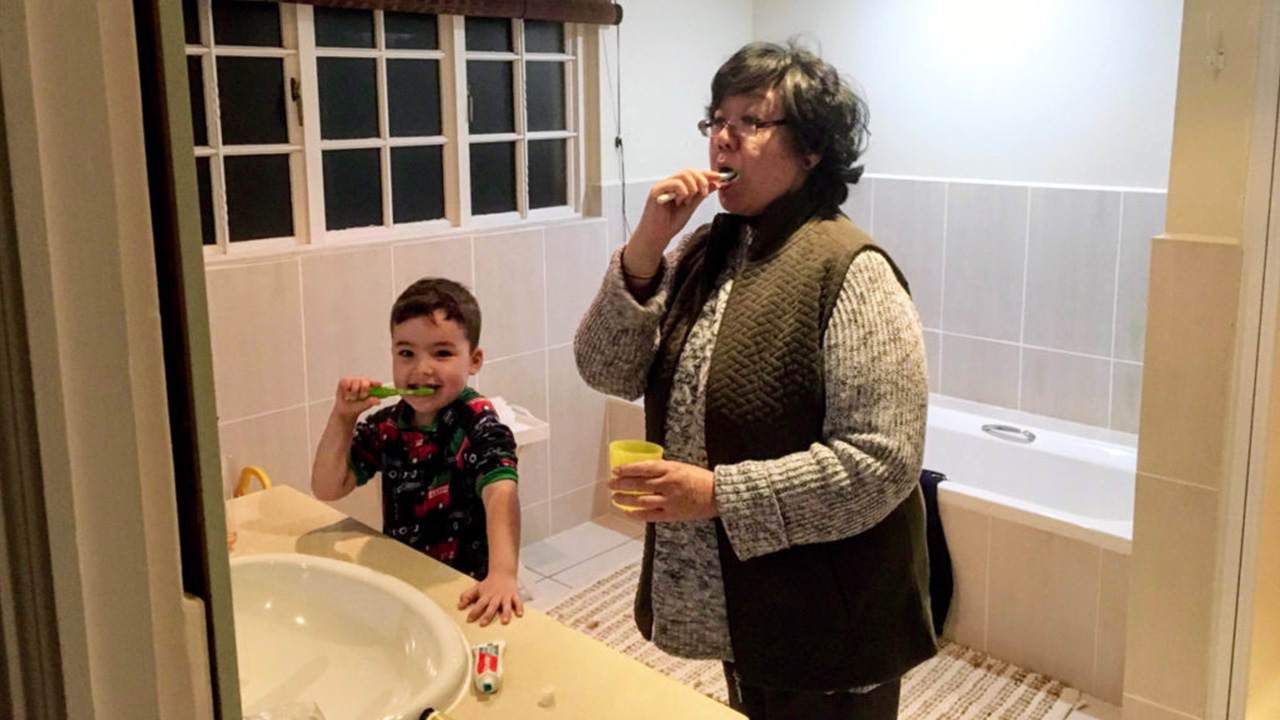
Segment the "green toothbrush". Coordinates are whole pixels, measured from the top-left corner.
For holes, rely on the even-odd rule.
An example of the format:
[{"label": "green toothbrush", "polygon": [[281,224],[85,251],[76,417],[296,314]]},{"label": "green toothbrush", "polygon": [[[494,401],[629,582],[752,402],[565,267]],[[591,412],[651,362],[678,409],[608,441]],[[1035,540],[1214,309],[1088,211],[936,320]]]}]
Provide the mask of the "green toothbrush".
[{"label": "green toothbrush", "polygon": [[418,396],[431,395],[435,392],[434,388],[427,387],[415,389],[403,389],[387,386],[371,386],[368,390],[368,396],[378,398],[385,398],[395,396],[407,396],[414,395]]}]

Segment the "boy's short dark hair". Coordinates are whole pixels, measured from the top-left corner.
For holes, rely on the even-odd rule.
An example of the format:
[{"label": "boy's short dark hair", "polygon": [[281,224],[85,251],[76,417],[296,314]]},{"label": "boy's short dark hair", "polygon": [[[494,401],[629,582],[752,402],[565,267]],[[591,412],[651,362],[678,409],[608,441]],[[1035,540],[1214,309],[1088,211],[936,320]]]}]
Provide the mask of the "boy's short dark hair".
[{"label": "boy's short dark hair", "polygon": [[446,319],[457,322],[464,330],[472,349],[478,347],[481,325],[481,313],[478,303],[472,293],[462,285],[446,278],[423,278],[413,283],[401,293],[393,305],[391,312],[390,325],[393,330],[399,324],[416,317],[433,317],[437,311],[443,312]]}]

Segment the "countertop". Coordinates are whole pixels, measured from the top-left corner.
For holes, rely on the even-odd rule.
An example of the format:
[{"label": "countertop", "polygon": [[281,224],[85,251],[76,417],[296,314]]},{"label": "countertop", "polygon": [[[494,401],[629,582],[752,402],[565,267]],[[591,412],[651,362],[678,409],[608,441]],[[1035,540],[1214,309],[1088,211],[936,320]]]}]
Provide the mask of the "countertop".
[{"label": "countertop", "polygon": [[[293,552],[345,560],[396,577],[421,590],[455,619],[470,645],[498,639],[507,641],[503,656],[506,663],[500,693],[481,700],[471,688],[449,713],[456,720],[473,720],[481,718],[530,719],[652,720],[656,717],[674,718],[742,720],[741,714],[528,607],[524,616],[503,627],[498,621],[485,628],[465,622],[465,613],[456,609],[458,596],[474,582],[468,577],[372,529],[321,502],[287,486],[278,486],[234,500],[238,536],[231,557],[268,553]],[[555,687],[555,705],[549,709],[536,704],[546,686]]]}]

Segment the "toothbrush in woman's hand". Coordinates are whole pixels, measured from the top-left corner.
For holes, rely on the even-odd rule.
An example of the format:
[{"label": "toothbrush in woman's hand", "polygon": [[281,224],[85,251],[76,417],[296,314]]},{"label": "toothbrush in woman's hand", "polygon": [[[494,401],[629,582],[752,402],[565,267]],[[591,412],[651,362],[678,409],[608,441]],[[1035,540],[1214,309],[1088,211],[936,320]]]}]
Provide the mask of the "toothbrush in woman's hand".
[{"label": "toothbrush in woman's hand", "polygon": [[433,395],[436,389],[428,387],[413,389],[404,389],[387,386],[372,386],[368,388],[368,396],[378,398],[385,398],[394,396],[427,395]]},{"label": "toothbrush in woman's hand", "polygon": [[[720,177],[720,182],[723,184],[733,181],[738,175],[737,171],[732,169],[728,169],[719,173]],[[656,199],[658,205],[666,204],[677,198],[677,194],[673,192],[660,194]]]}]

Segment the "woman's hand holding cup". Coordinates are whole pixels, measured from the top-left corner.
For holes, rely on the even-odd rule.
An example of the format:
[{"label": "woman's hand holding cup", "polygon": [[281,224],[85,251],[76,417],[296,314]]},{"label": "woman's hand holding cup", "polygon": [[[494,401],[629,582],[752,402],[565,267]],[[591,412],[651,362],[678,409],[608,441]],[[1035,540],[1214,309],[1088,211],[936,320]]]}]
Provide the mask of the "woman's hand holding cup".
[{"label": "woman's hand holding cup", "polygon": [[634,518],[648,522],[653,522],[710,518],[718,515],[714,494],[714,473],[707,469],[685,463],[662,460],[662,447],[655,444],[632,440],[609,443],[611,476],[608,486],[611,492],[611,503]]}]

